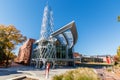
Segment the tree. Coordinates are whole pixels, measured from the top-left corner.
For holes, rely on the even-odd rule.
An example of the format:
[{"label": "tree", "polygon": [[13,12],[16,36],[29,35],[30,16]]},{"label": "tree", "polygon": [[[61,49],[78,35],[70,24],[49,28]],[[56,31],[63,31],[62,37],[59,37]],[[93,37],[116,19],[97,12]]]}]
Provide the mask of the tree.
[{"label": "tree", "polygon": [[26,37],[21,34],[19,30],[18,30],[12,25],[4,26],[6,25],[0,25],[0,55],[2,55],[5,56],[5,59],[1,57],[3,56],[0,57],[0,60],[2,58],[2,60],[7,60],[6,61],[6,67],[7,67],[9,63],[9,58],[10,60],[13,56],[13,52],[11,52],[15,49],[16,45],[18,45],[20,43],[24,42],[26,39]]},{"label": "tree", "polygon": [[117,50],[117,53],[114,57],[114,64],[117,65],[118,63],[119,61],[120,63],[120,45]]},{"label": "tree", "polygon": [[115,62],[119,62],[120,60],[120,45],[117,50],[117,54],[114,56],[114,60]]},{"label": "tree", "polygon": [[120,45],[117,50],[117,55],[120,59]]},{"label": "tree", "polygon": [[120,22],[120,16],[118,16],[118,22]]}]

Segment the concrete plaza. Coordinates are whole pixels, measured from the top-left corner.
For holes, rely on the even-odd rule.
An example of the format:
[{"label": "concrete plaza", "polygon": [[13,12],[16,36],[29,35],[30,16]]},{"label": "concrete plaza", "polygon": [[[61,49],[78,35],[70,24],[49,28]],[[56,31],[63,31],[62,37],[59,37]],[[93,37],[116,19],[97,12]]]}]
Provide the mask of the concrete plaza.
[{"label": "concrete plaza", "polygon": [[32,67],[24,66],[12,66],[14,67],[6,68],[0,68],[0,80],[11,80],[13,78],[21,76],[26,76],[24,75],[28,76],[35,77],[40,80],[47,80],[51,80],[52,76],[59,74],[65,73],[66,71],[71,70],[73,69],[71,68],[67,68],[61,69],[63,68],[54,69],[50,69],[49,74],[49,78],[47,79],[45,77],[45,70],[37,69]]}]

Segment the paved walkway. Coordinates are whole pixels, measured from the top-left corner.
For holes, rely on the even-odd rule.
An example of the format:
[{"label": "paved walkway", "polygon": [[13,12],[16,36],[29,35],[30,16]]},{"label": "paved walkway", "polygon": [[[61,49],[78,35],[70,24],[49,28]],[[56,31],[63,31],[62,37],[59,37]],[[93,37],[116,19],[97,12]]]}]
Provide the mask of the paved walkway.
[{"label": "paved walkway", "polygon": [[116,73],[112,72],[113,71],[109,72],[103,69],[96,69],[96,70],[98,74],[101,79],[102,80],[120,80],[120,76],[116,75]]},{"label": "paved walkway", "polygon": [[[45,77],[45,70],[36,69],[31,67],[24,66],[17,64],[15,64],[13,63],[12,67],[8,68],[0,68],[0,80],[9,80],[10,78],[22,76],[28,75],[26,76],[31,76],[39,78],[39,80],[47,80],[51,80],[52,76],[59,74],[60,74],[64,73],[69,70],[73,70],[73,68],[67,68],[61,69],[63,68],[59,69],[50,69],[49,76],[49,78],[47,79]],[[95,72],[98,73],[98,74],[101,79],[102,80],[120,80],[120,75],[116,75],[116,73],[114,72],[108,72],[104,70],[106,69],[101,69],[103,68],[99,69],[95,69]]]},{"label": "paved walkway", "polygon": [[68,69],[50,69],[49,76],[49,78],[47,79],[45,77],[45,70],[36,69],[31,67],[21,66],[17,67],[19,66],[14,66],[16,67],[4,68],[0,68],[0,80],[10,80],[10,78],[21,76],[26,75],[35,77],[39,78],[39,80],[51,80],[51,77],[57,74],[61,74],[67,72],[65,71],[70,70],[70,68]]}]

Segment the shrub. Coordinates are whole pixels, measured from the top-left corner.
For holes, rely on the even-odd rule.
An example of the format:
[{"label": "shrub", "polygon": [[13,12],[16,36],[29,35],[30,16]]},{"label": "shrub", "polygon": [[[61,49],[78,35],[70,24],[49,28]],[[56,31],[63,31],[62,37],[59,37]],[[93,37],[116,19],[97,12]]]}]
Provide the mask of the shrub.
[{"label": "shrub", "polygon": [[79,68],[74,70],[68,71],[66,73],[59,75],[57,75],[53,76],[52,80],[99,80],[97,74],[92,70],[94,69],[88,68]]},{"label": "shrub", "polygon": [[52,80],[62,80],[63,76],[62,74],[60,75],[56,75],[52,77]]}]

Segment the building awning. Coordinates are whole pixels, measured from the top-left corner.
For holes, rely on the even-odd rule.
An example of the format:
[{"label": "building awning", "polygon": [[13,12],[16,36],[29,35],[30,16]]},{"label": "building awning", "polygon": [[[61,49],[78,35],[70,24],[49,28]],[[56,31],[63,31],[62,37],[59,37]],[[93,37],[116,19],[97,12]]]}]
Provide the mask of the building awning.
[{"label": "building awning", "polygon": [[73,47],[76,43],[78,38],[77,33],[76,26],[74,21],[73,21],[69,23],[56,31],[51,34],[51,36],[57,38],[61,43],[61,44],[69,46],[67,47],[69,48]]}]

